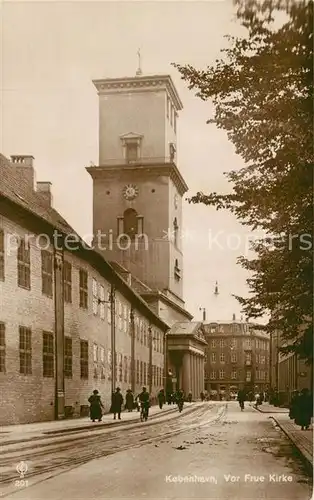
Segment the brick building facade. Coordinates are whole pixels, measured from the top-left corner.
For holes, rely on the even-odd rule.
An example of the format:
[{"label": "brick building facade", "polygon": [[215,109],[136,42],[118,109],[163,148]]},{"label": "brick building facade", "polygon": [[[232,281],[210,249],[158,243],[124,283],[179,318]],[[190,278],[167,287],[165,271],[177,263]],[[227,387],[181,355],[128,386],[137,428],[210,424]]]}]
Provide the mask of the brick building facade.
[{"label": "brick building facade", "polygon": [[276,404],[288,407],[291,400],[292,395],[294,391],[300,391],[304,388],[308,388],[313,394],[313,369],[312,365],[307,363],[304,359],[300,359],[295,353],[292,353],[285,355],[279,352],[279,350],[284,344],[280,334],[278,331],[274,331],[271,336],[270,376],[270,386],[276,398],[277,396]]},{"label": "brick building facade", "polygon": [[164,382],[164,336],[168,327],[100,254],[86,245],[51,205],[50,186],[45,194],[34,188],[34,170],[31,157],[12,157],[10,161],[1,155],[0,186],[0,379],[2,401],[0,424],[21,423],[84,415],[87,410],[87,399],[93,389],[97,388],[101,393],[106,409],[109,409],[112,389],[119,385],[124,393],[129,386],[137,393],[145,383],[154,397]]},{"label": "brick building facade", "polygon": [[252,391],[254,393],[266,390],[269,383],[269,339],[268,335],[259,329],[258,326],[251,323],[233,320],[229,322],[211,322],[204,324],[205,336],[208,345],[206,349],[205,370],[204,376],[205,380],[205,388],[210,396],[214,399],[235,397],[239,389],[244,389],[248,392]]}]

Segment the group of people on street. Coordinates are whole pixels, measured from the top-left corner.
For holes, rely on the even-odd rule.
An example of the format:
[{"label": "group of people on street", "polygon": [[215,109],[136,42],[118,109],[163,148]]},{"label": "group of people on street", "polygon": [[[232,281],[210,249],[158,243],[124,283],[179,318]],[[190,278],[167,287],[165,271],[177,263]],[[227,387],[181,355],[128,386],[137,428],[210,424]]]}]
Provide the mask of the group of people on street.
[{"label": "group of people on street", "polygon": [[290,419],[294,420],[296,425],[301,426],[301,430],[308,430],[311,423],[311,419],[313,415],[313,400],[308,389],[304,388],[301,392],[297,391],[294,392],[291,399],[290,406],[289,415]]},{"label": "group of people on street", "polygon": [[[130,412],[136,409],[139,411],[144,407],[147,418],[148,416],[150,404],[150,397],[145,386],[143,387],[141,393],[134,398],[133,392],[129,389],[126,391],[125,404],[124,408]],[[98,390],[94,390],[92,395],[89,397],[88,401],[90,404],[90,417],[93,422],[102,420],[102,415],[104,407],[99,394]],[[112,393],[110,412],[113,414],[113,419],[116,420],[116,416],[121,421],[121,414],[123,407],[124,399],[121,393],[121,389],[117,387],[115,392]]]},{"label": "group of people on street", "polygon": [[[116,420],[117,416],[120,421],[121,419],[121,413],[123,408],[129,412],[131,412],[135,409],[142,412],[144,408],[146,418],[148,417],[150,402],[150,396],[145,386],[142,388],[142,392],[135,397],[131,389],[127,389],[125,397],[125,402],[120,388],[118,386],[112,394],[110,411],[113,415],[113,419]],[[181,389],[170,395],[171,397],[165,395],[164,389],[161,389],[158,393],[157,398],[160,410],[167,401],[170,404],[177,404],[180,412],[182,411],[184,403],[185,397],[184,391]],[[92,395],[89,397],[88,401],[90,404],[90,417],[93,422],[102,420],[102,415],[104,407],[99,394],[98,390],[94,390]],[[188,394],[188,401],[192,401],[192,394]]]},{"label": "group of people on street", "polygon": [[[110,411],[113,415],[115,421],[117,417],[121,421],[121,413],[123,408],[129,412],[131,412],[135,409],[140,412],[144,407],[146,412],[146,416],[148,416],[150,404],[150,396],[145,387],[142,388],[142,392],[135,397],[131,389],[127,389],[125,397],[125,402],[120,388],[118,386],[112,394]],[[184,401],[192,402],[192,393],[190,392],[186,398],[183,389],[180,389],[173,393],[168,393],[166,396],[164,389],[161,389],[158,393],[157,397],[159,408],[162,409],[164,404],[176,404],[180,412],[182,411],[184,405]],[[93,422],[102,420],[103,406],[98,390],[94,390],[88,401],[90,404],[90,417]],[[204,392],[200,392],[200,397],[203,402],[206,398]]]}]

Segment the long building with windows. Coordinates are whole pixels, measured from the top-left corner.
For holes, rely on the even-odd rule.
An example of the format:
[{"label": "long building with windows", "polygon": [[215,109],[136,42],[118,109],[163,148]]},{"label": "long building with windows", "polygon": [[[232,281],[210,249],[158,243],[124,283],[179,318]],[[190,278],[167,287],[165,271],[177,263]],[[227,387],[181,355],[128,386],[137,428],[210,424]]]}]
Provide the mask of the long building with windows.
[{"label": "long building with windows", "polygon": [[258,325],[248,322],[238,321],[234,318],[231,322],[211,322],[204,324],[205,338],[207,342],[205,362],[205,371],[204,375],[205,383],[205,388],[212,399],[228,399],[234,397],[239,390],[243,389],[247,392],[254,392],[264,391],[268,388],[269,380],[269,350],[270,346],[269,337],[265,332],[260,329]]},{"label": "long building with windows", "polygon": [[37,190],[34,190],[34,176],[33,157],[15,155],[9,160],[1,155],[0,181],[0,381],[2,402],[0,424],[21,423],[84,415],[88,412],[88,397],[94,388],[98,389],[108,411],[110,404],[112,390],[119,385],[124,393],[129,387],[138,393],[144,383],[149,388],[153,397],[164,384],[164,336],[170,327],[158,317],[141,297],[100,254],[85,243],[52,206],[50,184],[37,183]]}]

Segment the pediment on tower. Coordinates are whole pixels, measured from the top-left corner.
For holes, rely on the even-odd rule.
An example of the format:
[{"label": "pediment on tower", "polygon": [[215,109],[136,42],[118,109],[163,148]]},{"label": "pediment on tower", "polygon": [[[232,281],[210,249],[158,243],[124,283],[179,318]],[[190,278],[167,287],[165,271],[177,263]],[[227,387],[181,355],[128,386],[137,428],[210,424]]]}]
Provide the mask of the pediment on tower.
[{"label": "pediment on tower", "polygon": [[142,136],[144,135],[133,132],[128,132],[128,133],[121,135],[120,138],[123,142],[139,141],[144,137]]}]

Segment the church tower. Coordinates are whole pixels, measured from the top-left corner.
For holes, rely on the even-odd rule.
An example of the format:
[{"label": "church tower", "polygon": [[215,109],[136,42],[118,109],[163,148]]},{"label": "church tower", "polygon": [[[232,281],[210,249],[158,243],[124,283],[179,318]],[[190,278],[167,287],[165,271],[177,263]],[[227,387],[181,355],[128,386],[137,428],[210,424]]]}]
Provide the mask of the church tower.
[{"label": "church tower", "polygon": [[107,260],[116,262],[124,267],[152,289],[161,291],[183,308],[183,259],[181,241],[182,215],[182,197],[188,188],[176,164],[178,113],[183,107],[170,75],[144,76],[138,71],[137,76],[128,78],[106,79],[93,81],[99,96],[99,165],[86,168],[93,180],[93,222],[94,244],[100,248]]}]

